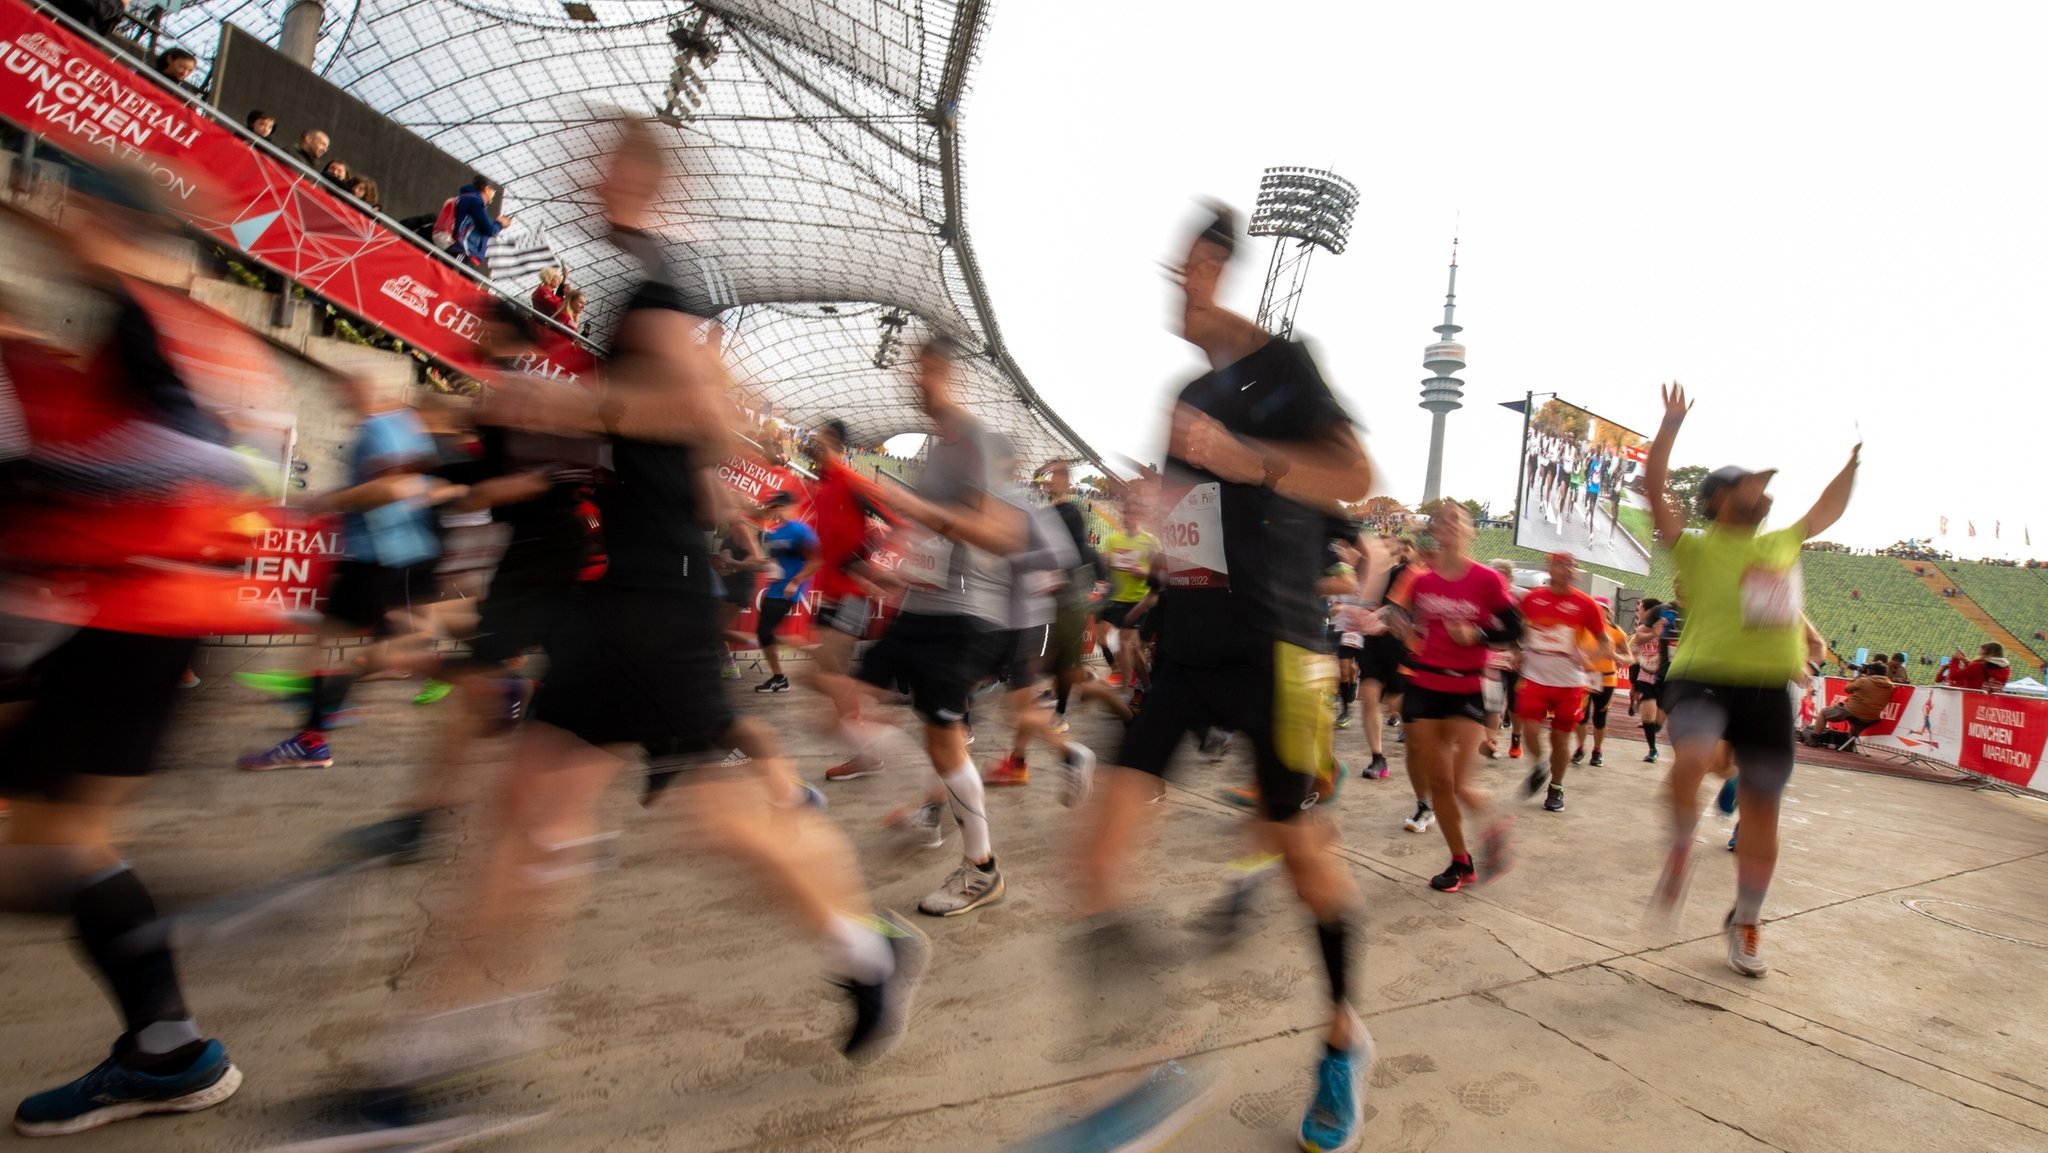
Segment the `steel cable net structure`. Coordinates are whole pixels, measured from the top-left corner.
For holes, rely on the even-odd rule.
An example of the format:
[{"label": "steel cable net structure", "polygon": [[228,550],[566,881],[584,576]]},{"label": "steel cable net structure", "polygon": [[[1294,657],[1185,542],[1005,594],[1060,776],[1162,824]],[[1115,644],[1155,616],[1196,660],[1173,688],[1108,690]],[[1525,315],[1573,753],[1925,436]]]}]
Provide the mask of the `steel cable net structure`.
[{"label": "steel cable net structure", "polygon": [[[942,332],[962,344],[962,401],[1030,461],[1097,455],[1040,399],[1003,345],[966,233],[958,118],[989,7],[978,0],[722,0],[714,5],[617,0],[337,0],[325,10],[313,67],[352,96],[507,185],[513,214],[545,227],[571,276],[590,295],[592,331],[601,333],[637,269],[607,241],[596,189],[618,112],[657,117],[676,175],[655,227],[672,241],[681,281],[696,305],[725,323],[727,359],[743,387],[786,422],[844,418],[857,443],[925,429],[904,365],[925,337]],[[275,43],[288,0],[192,0],[164,19],[179,43],[208,56],[224,19]]]}]

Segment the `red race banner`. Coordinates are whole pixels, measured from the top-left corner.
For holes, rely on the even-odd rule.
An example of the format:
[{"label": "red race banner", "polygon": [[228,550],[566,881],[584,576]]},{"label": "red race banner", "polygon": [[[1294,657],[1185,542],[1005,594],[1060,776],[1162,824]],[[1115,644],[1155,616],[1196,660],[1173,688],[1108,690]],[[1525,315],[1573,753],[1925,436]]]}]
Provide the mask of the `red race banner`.
[{"label": "red race banner", "polygon": [[[2048,792],[2048,768],[2042,763],[2048,751],[2048,700],[1936,686],[1901,686],[1896,686],[1879,722],[1866,730],[1859,743],[1870,748],[1888,750],[1942,763],[2039,791]],[[1829,676],[1818,689],[1826,705],[1836,704],[1846,695],[1847,680]]]},{"label": "red race banner", "polygon": [[[488,294],[480,282],[413,239],[370,216],[317,177],[217,121],[202,104],[118,60],[83,34],[17,0],[0,0],[0,116],[88,163],[135,165],[148,174],[175,213],[205,235],[254,259],[459,371],[476,375],[487,371],[478,346]],[[597,365],[589,351],[565,339],[522,368],[534,375],[573,381]]]},{"label": "red race banner", "polygon": [[295,508],[273,507],[260,510],[258,514],[270,525],[256,536],[254,555],[245,563],[235,596],[240,604],[254,603],[301,616],[321,611],[330,574],[341,553],[340,527],[329,518],[317,517]]}]

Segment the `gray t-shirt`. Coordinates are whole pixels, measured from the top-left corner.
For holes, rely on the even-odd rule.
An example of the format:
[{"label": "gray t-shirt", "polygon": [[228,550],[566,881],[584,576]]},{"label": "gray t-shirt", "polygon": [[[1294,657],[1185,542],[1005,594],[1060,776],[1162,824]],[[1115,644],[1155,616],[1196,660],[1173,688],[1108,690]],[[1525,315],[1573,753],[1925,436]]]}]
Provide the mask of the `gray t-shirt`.
[{"label": "gray t-shirt", "polygon": [[[937,540],[931,542],[936,562],[935,588],[913,587],[906,594],[902,611],[927,616],[972,616],[993,628],[1008,628],[1009,570],[1005,560],[961,542]],[[959,505],[998,488],[988,434],[979,421],[961,411],[949,416],[949,426],[933,437],[915,492],[924,499],[938,504]]]},{"label": "gray t-shirt", "polygon": [[1065,582],[1079,562],[1071,537],[1054,509],[1035,503],[1023,485],[1010,484],[1000,497],[1022,511],[1029,520],[1027,549],[1008,558],[1010,576],[1009,624],[1012,629],[1038,628],[1051,623],[1056,615],[1054,589]]}]

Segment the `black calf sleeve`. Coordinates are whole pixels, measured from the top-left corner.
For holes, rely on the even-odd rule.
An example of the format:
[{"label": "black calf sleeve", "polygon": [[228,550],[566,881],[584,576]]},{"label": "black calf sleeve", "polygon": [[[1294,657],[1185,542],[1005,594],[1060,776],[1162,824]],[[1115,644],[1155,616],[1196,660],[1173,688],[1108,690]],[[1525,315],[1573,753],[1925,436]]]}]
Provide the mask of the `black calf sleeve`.
[{"label": "black calf sleeve", "polygon": [[1316,931],[1329,983],[1332,1003],[1343,1003],[1347,996],[1347,987],[1349,922],[1344,919],[1331,923],[1317,923]]},{"label": "black calf sleeve", "polygon": [[165,936],[150,931],[158,921],[155,904],[144,884],[124,865],[78,891],[71,906],[85,950],[110,987],[131,1036],[156,1023],[189,1018]]}]

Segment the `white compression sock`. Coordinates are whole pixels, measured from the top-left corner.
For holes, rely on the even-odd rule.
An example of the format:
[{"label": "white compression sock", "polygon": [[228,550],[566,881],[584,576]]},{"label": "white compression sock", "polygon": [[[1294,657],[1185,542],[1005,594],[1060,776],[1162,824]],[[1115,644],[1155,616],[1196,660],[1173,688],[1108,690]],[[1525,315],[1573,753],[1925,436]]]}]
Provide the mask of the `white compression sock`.
[{"label": "white compression sock", "polygon": [[962,832],[965,855],[977,863],[984,863],[992,857],[992,847],[988,821],[986,815],[983,783],[971,762],[940,778],[947,790],[952,811]]},{"label": "white compression sock", "polygon": [[828,947],[832,953],[834,967],[838,974],[863,984],[879,984],[890,976],[894,969],[894,955],[881,933],[865,921],[841,914],[834,917],[826,933]]}]

